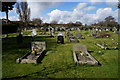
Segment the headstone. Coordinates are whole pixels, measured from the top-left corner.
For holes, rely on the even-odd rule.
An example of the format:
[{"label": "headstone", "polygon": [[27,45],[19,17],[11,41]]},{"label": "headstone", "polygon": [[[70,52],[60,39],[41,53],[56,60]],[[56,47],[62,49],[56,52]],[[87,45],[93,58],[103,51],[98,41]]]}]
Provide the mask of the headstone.
[{"label": "headstone", "polygon": [[76,37],[78,38],[81,38],[82,36],[82,34],[80,33],[76,33]]},{"label": "headstone", "polygon": [[17,37],[17,43],[19,44],[23,43],[23,38],[22,34],[19,34]]},{"label": "headstone", "polygon": [[78,31],[80,31],[80,28],[77,28]]},{"label": "headstone", "polygon": [[59,33],[57,37],[57,43],[65,44],[64,43],[64,34],[60,33]]},{"label": "headstone", "polygon": [[30,48],[33,49],[31,50],[36,49],[37,54],[38,53],[42,53],[41,52],[46,49],[45,44],[45,42],[35,42],[37,41],[31,43],[32,47]]},{"label": "headstone", "polygon": [[36,29],[33,29],[32,32],[32,36],[38,35],[37,34]]},{"label": "headstone", "polygon": [[109,30],[107,27],[106,31],[108,32]]}]

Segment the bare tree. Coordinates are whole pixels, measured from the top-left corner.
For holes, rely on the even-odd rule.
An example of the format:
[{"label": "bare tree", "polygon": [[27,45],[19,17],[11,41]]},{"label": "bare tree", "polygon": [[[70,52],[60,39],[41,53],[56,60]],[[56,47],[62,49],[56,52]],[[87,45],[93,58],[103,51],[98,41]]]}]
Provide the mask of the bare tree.
[{"label": "bare tree", "polygon": [[55,24],[59,23],[55,20],[51,21],[51,24]]},{"label": "bare tree", "polygon": [[21,31],[28,26],[28,22],[30,19],[30,8],[28,6],[27,2],[22,2],[18,3],[17,1],[16,6],[17,10],[15,11],[18,13],[20,22],[19,29],[19,34],[17,40],[17,42],[21,44],[23,41],[23,40],[22,36]]},{"label": "bare tree", "polygon": [[18,16],[19,14],[19,19],[21,23],[22,21],[22,25],[20,26],[20,30],[21,30],[27,27],[28,25],[28,21],[30,21],[30,8],[28,6],[27,2],[22,2],[18,3],[18,1],[16,5]]},{"label": "bare tree", "polygon": [[32,21],[33,24],[36,25],[34,24],[38,25],[42,24],[43,21],[39,18],[34,18]]}]

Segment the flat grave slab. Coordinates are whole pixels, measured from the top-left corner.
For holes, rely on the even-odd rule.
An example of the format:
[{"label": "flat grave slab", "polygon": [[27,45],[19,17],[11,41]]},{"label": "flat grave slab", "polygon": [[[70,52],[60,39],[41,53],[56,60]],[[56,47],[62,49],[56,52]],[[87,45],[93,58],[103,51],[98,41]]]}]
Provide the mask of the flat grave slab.
[{"label": "flat grave slab", "polygon": [[73,55],[75,63],[82,65],[98,65],[99,64],[97,60],[90,55],[87,51],[87,49],[85,45],[81,45],[77,44],[78,45],[73,45]]}]

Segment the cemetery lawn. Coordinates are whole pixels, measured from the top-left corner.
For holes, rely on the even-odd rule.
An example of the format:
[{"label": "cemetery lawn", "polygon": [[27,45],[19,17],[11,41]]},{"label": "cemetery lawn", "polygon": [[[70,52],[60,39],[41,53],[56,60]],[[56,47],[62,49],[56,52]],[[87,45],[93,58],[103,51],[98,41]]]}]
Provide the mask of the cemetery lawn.
[{"label": "cemetery lawn", "polygon": [[[113,41],[110,39],[112,38],[98,38],[90,37],[89,35],[93,34],[90,32],[81,31],[80,33],[81,33],[87,38],[85,39],[79,39],[80,42],[78,43],[69,43],[67,38],[65,38],[65,44],[58,44],[56,43],[57,39],[57,33],[55,37],[47,37],[50,35],[40,35],[34,36],[34,40],[37,41],[45,41],[47,49],[46,50],[47,52],[45,56],[40,64],[20,64],[16,63],[16,59],[21,57],[25,54],[31,50],[30,41],[31,43],[31,38],[29,37],[24,37],[24,44],[19,44],[19,46],[16,42],[16,37],[14,37],[18,34],[9,34],[9,38],[7,39],[3,39],[2,46],[2,75],[4,79],[7,78],[15,79],[17,78],[24,79],[31,78],[29,79],[36,78],[118,78],[118,50],[104,50],[94,44],[96,43],[100,43],[105,42],[112,45],[112,41],[113,42],[118,41],[118,34],[117,34],[110,32],[109,32],[115,40]],[[76,65],[74,62],[73,58],[72,47],[75,44],[83,44],[87,46],[88,50],[88,51],[92,51],[89,53],[101,63],[101,66],[86,66]],[[99,54],[98,51],[101,51],[105,54]],[[72,31],[74,34],[78,32],[79,31]]]}]

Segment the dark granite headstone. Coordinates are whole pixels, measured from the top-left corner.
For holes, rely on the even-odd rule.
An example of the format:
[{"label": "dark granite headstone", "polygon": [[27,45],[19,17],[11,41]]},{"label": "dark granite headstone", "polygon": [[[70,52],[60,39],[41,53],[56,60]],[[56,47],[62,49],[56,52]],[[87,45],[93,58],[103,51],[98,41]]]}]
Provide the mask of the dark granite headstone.
[{"label": "dark granite headstone", "polygon": [[23,43],[23,38],[22,34],[19,34],[17,37],[17,42],[18,44]]},{"label": "dark granite headstone", "polygon": [[64,44],[64,35],[62,34],[58,34],[57,40],[57,44],[58,43]]}]

